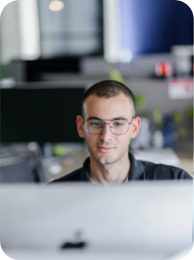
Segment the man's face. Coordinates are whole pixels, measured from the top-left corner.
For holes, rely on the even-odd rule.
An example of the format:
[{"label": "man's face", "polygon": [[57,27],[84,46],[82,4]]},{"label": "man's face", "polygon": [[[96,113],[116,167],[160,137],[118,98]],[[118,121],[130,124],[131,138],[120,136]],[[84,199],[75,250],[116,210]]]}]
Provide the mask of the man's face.
[{"label": "man's face", "polygon": [[84,106],[84,119],[86,120],[89,118],[97,118],[101,119],[106,122],[111,122],[109,121],[115,118],[126,118],[129,122],[133,121],[129,126],[128,132],[123,135],[116,135],[112,133],[110,129],[108,124],[105,124],[104,130],[101,134],[93,135],[88,133],[84,124],[82,116],[77,116],[77,126],[80,137],[85,137],[87,146],[91,156],[91,159],[97,162],[102,165],[107,164],[111,164],[116,162],[120,160],[124,157],[128,158],[128,148],[130,141],[130,139],[135,137],[139,131],[140,123],[140,119],[138,118],[133,119],[134,114],[134,110],[131,102],[128,97],[123,94],[119,95],[108,99],[104,98],[100,98],[94,95],[89,96],[85,101]]}]

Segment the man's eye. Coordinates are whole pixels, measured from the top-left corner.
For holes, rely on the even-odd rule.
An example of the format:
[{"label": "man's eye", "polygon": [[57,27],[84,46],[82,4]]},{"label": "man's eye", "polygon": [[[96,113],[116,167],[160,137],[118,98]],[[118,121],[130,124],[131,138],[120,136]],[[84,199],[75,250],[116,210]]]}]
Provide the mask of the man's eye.
[{"label": "man's eye", "polygon": [[123,126],[123,122],[118,121],[114,121],[113,124],[115,126]]},{"label": "man's eye", "polygon": [[93,121],[95,122],[90,122],[90,124],[91,126],[96,127],[101,126],[100,122],[99,122]]}]

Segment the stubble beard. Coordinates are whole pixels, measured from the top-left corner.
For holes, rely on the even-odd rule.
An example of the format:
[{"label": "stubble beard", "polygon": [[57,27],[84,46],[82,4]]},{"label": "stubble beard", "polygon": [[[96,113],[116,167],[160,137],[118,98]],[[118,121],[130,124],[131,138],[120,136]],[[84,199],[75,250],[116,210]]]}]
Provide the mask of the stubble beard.
[{"label": "stubble beard", "polygon": [[[119,155],[115,154],[113,155],[109,155],[105,153],[100,154],[100,156],[96,156],[95,153],[92,152],[89,148],[88,146],[88,148],[89,152],[91,157],[99,164],[102,165],[106,165],[115,163],[121,159],[124,155],[126,152],[126,150],[121,152]],[[128,148],[127,151],[128,153]],[[116,149],[115,147],[114,149]]]},{"label": "stubble beard", "polygon": [[[110,155],[105,153],[99,154],[101,155],[97,155],[96,156],[95,151],[92,150],[86,138],[86,144],[91,157],[92,157],[94,161],[101,165],[106,165],[115,163],[121,159],[125,154],[127,152],[128,155],[130,140],[129,141],[127,148],[119,153],[120,154],[114,153],[116,154]],[[101,145],[109,146],[113,146],[115,150],[116,148],[117,150],[117,145],[114,144],[109,142],[99,142],[101,143],[96,143],[96,147],[97,147]]]},{"label": "stubble beard", "polygon": [[102,155],[98,158],[95,159],[99,162],[98,163],[102,165],[111,164],[115,163],[118,159],[112,156],[104,155],[105,154]]}]

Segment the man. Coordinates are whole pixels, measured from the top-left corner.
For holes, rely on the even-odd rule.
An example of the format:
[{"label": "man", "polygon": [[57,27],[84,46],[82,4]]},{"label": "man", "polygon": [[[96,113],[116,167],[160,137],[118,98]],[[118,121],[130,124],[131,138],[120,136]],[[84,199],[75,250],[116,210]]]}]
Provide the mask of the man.
[{"label": "man", "polygon": [[156,180],[179,179],[192,179],[190,175],[183,170],[173,166],[168,166],[160,164],[155,164],[150,162],[137,160],[134,157],[131,152],[128,151],[129,144],[131,139],[136,137],[140,128],[140,118],[135,116],[135,101],[134,96],[130,89],[123,84],[112,80],[105,80],[94,85],[85,92],[82,102],[82,116],[78,115],[76,120],[78,133],[80,137],[85,138],[87,147],[89,151],[90,155],[85,161],[82,168],[78,169],[63,177],[53,181],[54,182],[81,181],[87,181],[93,183],[118,183],[127,182],[133,180]]}]

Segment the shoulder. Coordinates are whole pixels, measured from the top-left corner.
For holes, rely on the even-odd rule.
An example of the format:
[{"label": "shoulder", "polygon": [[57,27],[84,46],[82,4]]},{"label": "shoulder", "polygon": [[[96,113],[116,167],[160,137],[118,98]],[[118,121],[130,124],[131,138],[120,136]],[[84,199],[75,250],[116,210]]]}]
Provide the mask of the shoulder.
[{"label": "shoulder", "polygon": [[49,184],[52,183],[65,182],[80,181],[81,172],[82,168],[80,168],[60,178],[54,180],[50,182],[49,183]]},{"label": "shoulder", "polygon": [[144,168],[145,175],[145,179],[150,179],[156,180],[156,179],[160,180],[180,179],[192,179],[192,177],[184,170],[180,168],[174,166],[161,164],[157,164],[150,162],[141,160],[141,162]]}]

